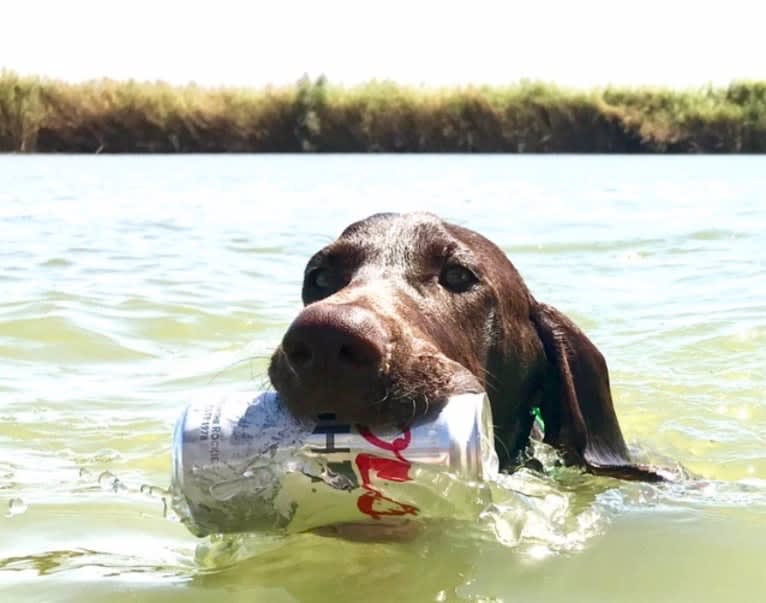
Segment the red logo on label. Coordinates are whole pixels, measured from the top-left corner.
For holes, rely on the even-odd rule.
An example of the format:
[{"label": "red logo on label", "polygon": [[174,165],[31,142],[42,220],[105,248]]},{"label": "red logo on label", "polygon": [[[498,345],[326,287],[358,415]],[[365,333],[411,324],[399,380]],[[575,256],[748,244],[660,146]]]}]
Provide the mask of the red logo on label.
[{"label": "red logo on label", "polygon": [[372,486],[372,478],[374,473],[381,480],[400,482],[410,481],[409,470],[411,463],[404,458],[401,453],[411,444],[411,433],[408,429],[391,442],[386,441],[372,433],[367,427],[357,426],[360,435],[371,444],[376,447],[394,454],[394,459],[377,456],[373,454],[361,453],[357,455],[355,461],[361,477],[362,487],[367,491],[357,499],[357,508],[363,513],[375,519],[379,519],[384,516],[394,516],[417,515],[418,510],[415,506],[399,502],[383,495],[380,491]]}]

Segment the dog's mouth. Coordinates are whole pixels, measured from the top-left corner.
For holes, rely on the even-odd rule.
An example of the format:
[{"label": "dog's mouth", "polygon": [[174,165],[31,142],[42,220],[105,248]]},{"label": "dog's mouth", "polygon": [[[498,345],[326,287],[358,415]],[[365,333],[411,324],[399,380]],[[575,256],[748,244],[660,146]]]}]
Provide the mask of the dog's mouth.
[{"label": "dog's mouth", "polygon": [[388,371],[382,371],[369,379],[358,379],[351,375],[326,374],[312,379],[302,378],[292,370],[282,350],[278,348],[272,358],[269,370],[269,379],[285,405],[294,416],[302,418],[331,414],[337,420],[349,423],[357,423],[375,427],[388,427],[405,428],[430,419],[438,414],[451,396],[456,394],[481,391],[481,386],[473,374],[457,363],[439,354],[422,354],[410,359],[407,364],[392,362]]},{"label": "dog's mouth", "polygon": [[349,424],[359,424],[371,427],[384,428],[406,429],[438,413],[445,403],[445,399],[407,398],[395,398],[386,394],[382,398],[360,404],[357,399],[353,405],[349,403],[344,404],[332,403],[312,405],[305,405],[305,397],[298,399],[283,395],[281,396],[290,412],[296,416],[328,416],[339,422]]}]

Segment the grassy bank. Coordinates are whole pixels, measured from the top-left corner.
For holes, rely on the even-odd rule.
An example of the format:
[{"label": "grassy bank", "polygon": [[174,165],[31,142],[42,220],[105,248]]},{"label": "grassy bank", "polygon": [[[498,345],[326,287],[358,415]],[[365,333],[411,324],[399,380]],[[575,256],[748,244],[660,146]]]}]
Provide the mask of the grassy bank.
[{"label": "grassy bank", "polygon": [[106,80],[75,84],[20,76],[8,71],[0,73],[0,151],[110,153],[133,152],[381,152],[766,152],[766,82],[736,83],[726,87],[684,91],[609,88],[586,91],[568,90],[549,85],[524,83],[506,87],[469,87],[446,89],[411,88],[378,82],[351,88],[340,88],[323,81],[302,80],[292,87],[257,89],[212,89],[190,86],[177,87],[159,83],[118,82]]}]

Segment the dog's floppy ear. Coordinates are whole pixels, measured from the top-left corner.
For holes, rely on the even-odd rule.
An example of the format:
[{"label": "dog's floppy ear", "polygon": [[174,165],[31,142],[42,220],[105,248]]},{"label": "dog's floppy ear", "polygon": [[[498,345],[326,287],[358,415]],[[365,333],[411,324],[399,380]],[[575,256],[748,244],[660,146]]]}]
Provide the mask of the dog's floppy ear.
[{"label": "dog's floppy ear", "polygon": [[538,303],[533,306],[531,318],[542,341],[547,359],[552,368],[547,376],[541,410],[545,426],[544,441],[562,451],[566,463],[582,465],[591,473],[633,480],[660,481],[665,478],[650,468],[632,464],[612,403],[607,366],[602,354],[576,325],[553,307]]}]

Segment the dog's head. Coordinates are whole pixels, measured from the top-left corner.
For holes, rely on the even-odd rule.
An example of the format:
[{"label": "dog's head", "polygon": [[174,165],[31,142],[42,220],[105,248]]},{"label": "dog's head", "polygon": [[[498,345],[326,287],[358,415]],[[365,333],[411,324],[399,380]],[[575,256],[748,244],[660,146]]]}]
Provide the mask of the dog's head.
[{"label": "dog's head", "polygon": [[444,222],[431,214],[377,214],[347,227],[338,239],[311,257],[305,271],[302,296],[305,307],[288,330],[270,365],[270,378],[290,409],[297,415],[331,411],[347,419],[367,423],[407,422],[439,408],[450,394],[485,389],[492,378],[488,366],[492,352],[499,347],[524,346],[524,339],[536,339],[529,317],[530,301],[524,282],[499,248],[477,233]]},{"label": "dog's head", "polygon": [[291,324],[270,362],[269,377],[290,410],[298,416],[331,412],[346,420],[374,425],[389,424],[406,425],[440,409],[451,394],[486,390],[490,396],[494,420],[502,445],[498,452],[506,465],[525,444],[532,425],[531,408],[540,406],[546,421],[546,440],[561,447],[571,460],[593,466],[627,464],[627,453],[611,403],[606,366],[599,352],[580,330],[555,310],[534,301],[517,270],[498,247],[476,232],[443,221],[428,213],[407,214],[377,214],[348,226],[338,239],[314,255],[306,265],[302,293],[305,308]]}]

